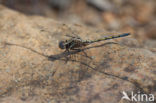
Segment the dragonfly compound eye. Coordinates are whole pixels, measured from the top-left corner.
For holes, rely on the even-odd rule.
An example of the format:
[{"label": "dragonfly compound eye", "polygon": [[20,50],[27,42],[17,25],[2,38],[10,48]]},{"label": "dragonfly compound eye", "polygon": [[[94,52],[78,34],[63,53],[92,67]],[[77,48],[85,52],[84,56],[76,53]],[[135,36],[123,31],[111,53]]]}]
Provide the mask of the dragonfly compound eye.
[{"label": "dragonfly compound eye", "polygon": [[61,49],[65,49],[64,41],[60,41],[59,44],[59,48]]}]

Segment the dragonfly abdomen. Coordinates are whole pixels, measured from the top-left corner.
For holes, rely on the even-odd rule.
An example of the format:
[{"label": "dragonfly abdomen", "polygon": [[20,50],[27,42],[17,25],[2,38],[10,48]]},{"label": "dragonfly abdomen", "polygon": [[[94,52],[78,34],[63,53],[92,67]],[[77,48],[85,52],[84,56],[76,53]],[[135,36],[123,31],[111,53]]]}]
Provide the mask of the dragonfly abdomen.
[{"label": "dragonfly abdomen", "polygon": [[130,35],[130,33],[124,33],[124,34],[113,36],[106,37],[95,40],[90,41],[86,41],[86,43],[92,43],[106,40],[118,38],[123,37]]}]

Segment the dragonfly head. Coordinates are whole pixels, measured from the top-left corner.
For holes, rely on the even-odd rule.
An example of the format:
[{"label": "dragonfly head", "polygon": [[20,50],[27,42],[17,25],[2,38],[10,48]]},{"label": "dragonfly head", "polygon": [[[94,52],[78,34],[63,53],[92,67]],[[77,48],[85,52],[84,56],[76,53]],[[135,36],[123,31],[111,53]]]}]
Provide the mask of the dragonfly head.
[{"label": "dragonfly head", "polygon": [[61,49],[65,49],[65,44],[64,46],[65,41],[60,41],[59,44],[59,48]]}]

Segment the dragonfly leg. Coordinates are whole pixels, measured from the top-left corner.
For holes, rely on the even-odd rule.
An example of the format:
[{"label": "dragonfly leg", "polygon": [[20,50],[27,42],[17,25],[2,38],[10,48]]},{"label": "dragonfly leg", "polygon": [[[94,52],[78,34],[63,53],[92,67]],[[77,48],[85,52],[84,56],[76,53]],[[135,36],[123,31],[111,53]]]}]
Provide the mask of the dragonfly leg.
[{"label": "dragonfly leg", "polygon": [[74,48],[70,50],[74,50],[81,51],[81,49],[75,48]]},{"label": "dragonfly leg", "polygon": [[73,49],[71,48],[76,44],[74,43],[70,45],[69,48],[69,49]]},{"label": "dragonfly leg", "polygon": [[63,52],[68,56],[65,56],[65,62],[66,64],[69,60],[69,56],[68,58],[69,53],[69,49],[67,49]]},{"label": "dragonfly leg", "polygon": [[67,49],[63,52],[65,52],[69,53],[69,49]]}]

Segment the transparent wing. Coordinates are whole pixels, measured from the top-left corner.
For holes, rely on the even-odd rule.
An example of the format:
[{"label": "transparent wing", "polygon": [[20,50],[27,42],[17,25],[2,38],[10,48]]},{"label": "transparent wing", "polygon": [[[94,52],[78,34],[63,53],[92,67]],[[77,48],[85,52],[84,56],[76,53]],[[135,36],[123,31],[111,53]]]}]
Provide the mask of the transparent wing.
[{"label": "transparent wing", "polygon": [[67,34],[65,36],[67,37],[80,39],[82,40],[81,37],[73,33],[74,34],[69,34],[71,35]]}]

